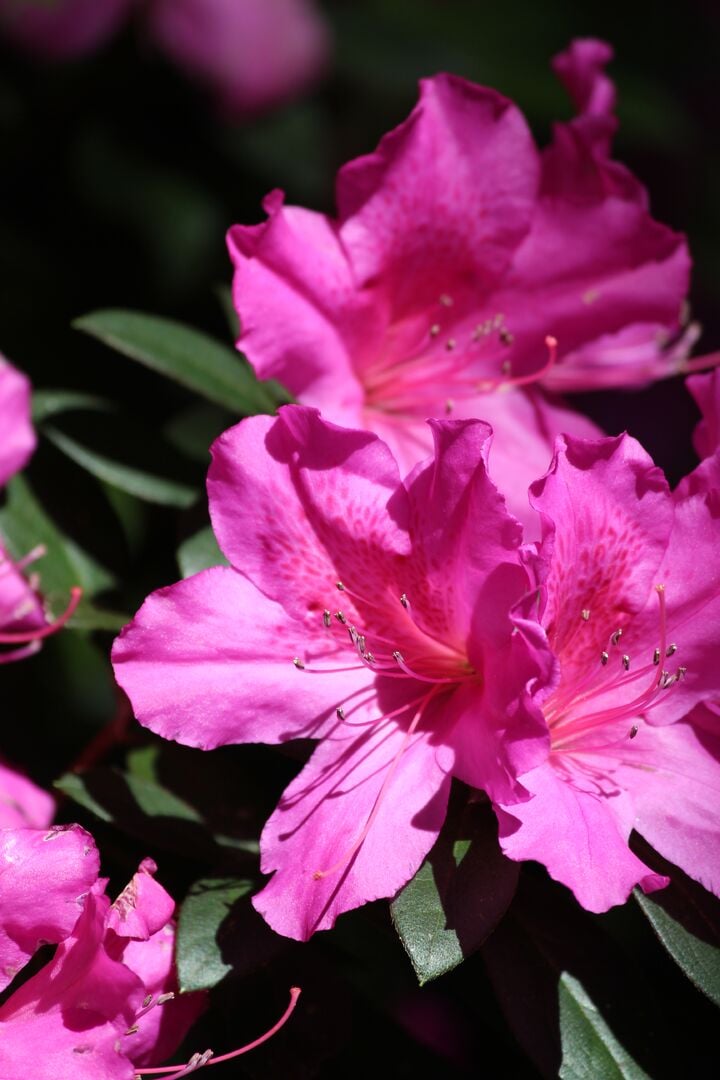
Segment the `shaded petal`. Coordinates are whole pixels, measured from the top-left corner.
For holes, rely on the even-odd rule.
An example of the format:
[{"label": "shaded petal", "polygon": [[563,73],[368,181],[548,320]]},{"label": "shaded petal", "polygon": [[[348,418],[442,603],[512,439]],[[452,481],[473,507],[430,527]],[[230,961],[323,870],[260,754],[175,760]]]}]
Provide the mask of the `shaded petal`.
[{"label": "shaded petal", "polygon": [[134,1069],[122,1050],[123,1036],[133,1022],[144,998],[144,988],[139,978],[124,965],[110,958],[103,945],[108,899],[92,891],[71,937],[60,945],[52,961],[19,988],[0,1008],[0,1075],[7,1077],[31,1076],[36,1080],[134,1080]]},{"label": "shaded petal", "polygon": [[716,369],[709,373],[691,376],[686,381],[686,385],[701,411],[702,417],[695,430],[693,437],[695,450],[701,459],[711,456],[720,446],[720,375]]},{"label": "shaded petal", "polygon": [[573,776],[560,774],[549,762],[520,778],[533,797],[528,801],[508,808],[496,807],[500,829],[500,843],[505,854],[515,860],[533,859],[544,864],[553,878],[571,888],[578,902],[589,911],[600,912],[626,901],[636,884],[649,892],[665,886],[668,879],[655,874],[630,851],[627,841],[630,829],[624,824],[629,815],[624,792],[615,790],[609,795],[575,786]]},{"label": "shaded petal", "polygon": [[287,405],[278,418],[252,417],[223,434],[214,444],[208,486],[213,526],[222,550],[233,565],[290,613],[304,618],[310,610],[319,621],[321,611],[337,602],[336,582],[352,574],[366,590],[383,589],[398,555],[408,552],[405,497],[395,461],[386,446],[370,433],[339,428],[324,421],[315,410]]},{"label": "shaded petal", "polygon": [[528,227],[537,189],[538,157],[525,121],[515,106],[497,93],[448,74],[421,81],[420,101],[407,120],[383,138],[375,152],[344,165],[337,178],[337,197],[341,223],[340,234],[361,287],[378,281],[391,290],[395,317],[437,301],[444,277],[448,285],[462,279],[475,289],[485,290],[499,279]]},{"label": "shaded petal", "polygon": [[142,861],[138,870],[126,887],[113,903],[108,914],[107,927],[119,937],[140,941],[146,941],[169,922],[175,910],[175,902],[166,891],[153,877],[158,868],[152,859],[147,858]]},{"label": "shaded petal", "polygon": [[41,829],[50,825],[55,813],[55,800],[49,793],[38,787],[28,778],[5,763],[0,758],[0,829],[29,827]]},{"label": "shaded petal", "polygon": [[[295,781],[288,787],[261,837],[262,872],[276,874],[253,901],[256,908],[278,933],[305,941],[315,930],[332,928],[338,915],[374,899],[392,896],[412,877],[435,840],[444,819],[450,785],[451,754],[445,747],[433,746],[427,733],[416,733],[405,746],[405,732],[393,724],[381,723],[370,727],[362,734],[324,741]],[[396,755],[401,754],[384,794],[377,815],[356,855],[331,874],[316,881],[313,873],[333,868],[351,848],[371,814]]]},{"label": "shaded petal", "polygon": [[96,881],[99,870],[99,856],[92,837],[78,825],[52,827],[48,830],[24,828],[0,830],[0,909],[2,913],[0,924],[0,989],[6,987],[42,944],[62,942],[70,934],[83,909],[87,893]]},{"label": "shaded petal", "polygon": [[321,737],[340,700],[372,682],[373,675],[366,670],[325,677],[301,673],[294,668],[292,660],[314,644],[309,631],[233,569],[218,566],[152,594],[114,644],[112,657],[118,682],[129,695],[139,721],[161,735],[204,750],[231,743],[261,742],[272,743],[302,736]]}]

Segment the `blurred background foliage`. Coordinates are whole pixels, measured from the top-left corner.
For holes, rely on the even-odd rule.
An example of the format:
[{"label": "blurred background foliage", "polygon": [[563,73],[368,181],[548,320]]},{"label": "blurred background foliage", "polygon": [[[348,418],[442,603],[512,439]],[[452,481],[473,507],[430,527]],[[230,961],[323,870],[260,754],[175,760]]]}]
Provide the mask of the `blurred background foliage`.
[{"label": "blurred background foliage", "polygon": [[[17,556],[44,539],[56,553],[39,566],[51,600],[79,580],[90,599],[74,630],[50,639],[39,658],[3,669],[3,751],[48,786],[64,772],[62,816],[90,826],[103,849],[105,869],[120,886],[143,854],[158,858],[161,879],[180,897],[190,888],[187,951],[182,977],[190,985],[221,983],[215,1005],[189,1049],[228,1048],[254,1036],[281,1007],[291,982],[304,987],[301,1009],[282,1036],[226,1071],[227,1075],[312,1077],[421,1074],[434,1067],[451,1076],[530,1077],[557,1074],[572,1077],[705,1075],[714,1055],[712,1005],[676,970],[635,903],[597,919],[583,913],[535,867],[525,868],[510,914],[479,954],[421,992],[382,904],[343,918],[336,931],[302,947],[271,936],[245,900],[257,877],[256,848],[260,827],[303,753],[243,747],[206,755],[158,744],[135,726],[113,687],[107,655],[113,633],[151,589],[169,583],[184,574],[218,557],[196,535],[208,522],[202,487],[209,441],[242,413],[242,401],[205,398],[108,348],[109,332],[82,333],[72,322],[96,309],[127,308],[182,321],[231,348],[234,332],[227,301],[230,272],[223,236],[229,224],[262,220],[260,201],[269,188],[284,187],[289,200],[332,213],[334,173],[342,161],[371,149],[415,104],[417,78],[445,69],[496,87],[519,103],[542,143],[570,107],[549,69],[549,59],[574,36],[599,35],[615,45],[620,124],[615,153],[649,186],[655,216],[688,233],[695,262],[691,305],[704,330],[701,351],[720,348],[720,133],[718,129],[720,8],[709,0],[688,0],[668,16],[646,0],[580,8],[569,0],[505,0],[328,0],[322,6],[335,40],[327,77],[306,97],[242,123],[217,114],[209,100],[130,29],[87,60],[42,65],[0,44],[0,348],[33,381],[43,438],[29,470],[0,510],[0,524]],[[689,467],[695,410],[679,379],[635,393],[586,395],[576,402],[612,432],[630,428],[675,479]],[[573,979],[579,979],[636,1064],[574,1057],[565,1044],[578,1029]],[[565,1015],[561,1048],[558,1015]]]}]

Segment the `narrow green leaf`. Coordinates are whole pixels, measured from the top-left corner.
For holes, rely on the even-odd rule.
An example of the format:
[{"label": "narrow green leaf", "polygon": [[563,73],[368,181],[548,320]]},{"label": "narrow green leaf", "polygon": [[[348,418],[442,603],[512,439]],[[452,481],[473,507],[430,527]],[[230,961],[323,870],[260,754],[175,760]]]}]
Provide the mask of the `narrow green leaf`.
[{"label": "narrow green leaf", "polygon": [[562,1059],[559,1075],[562,1080],[649,1080],[648,1074],[642,1070],[616,1039],[582,985],[577,979],[565,971],[560,976],[558,986]]},{"label": "narrow green leaf", "polygon": [[253,886],[252,881],[236,878],[210,878],[197,881],[191,888],[181,908],[178,925],[176,948],[177,973],[181,992],[210,989],[219,983],[233,968],[223,957],[222,944],[222,930],[229,917],[236,902],[249,893]]},{"label": "narrow green leaf", "polygon": [[33,421],[37,424],[41,423],[51,417],[68,411],[79,410],[106,411],[115,411],[115,405],[110,401],[95,395],[69,390],[52,390],[35,390],[32,396],[32,413]]},{"label": "narrow green leaf", "polygon": [[635,898],[667,951],[690,980],[716,1004],[720,1006],[720,902],[700,886],[673,868],[671,883],[666,889],[648,896],[639,889],[635,890]]},{"label": "narrow green leaf", "polygon": [[241,414],[249,414],[274,411],[275,402],[263,385],[256,380],[251,370],[238,353],[202,332],[172,320],[120,309],[107,309],[88,314],[75,321],[75,328],[90,334],[126,356],[177,382],[212,402]]},{"label": "narrow green leaf", "polygon": [[54,600],[54,607],[61,608],[72,586],[79,585],[83,588],[83,598],[69,626],[78,629],[117,629],[128,621],[126,615],[96,609],[90,601],[95,594],[112,587],[115,583],[114,577],[74,541],[59,529],[37,500],[26,478],[21,475],[13,478],[8,486],[6,503],[0,510],[0,532],[15,558],[21,558],[40,544],[46,552],[35,564],[43,593]]},{"label": "narrow green leaf", "polygon": [[391,907],[393,921],[421,985],[450,971],[480,947],[507,910],[515,891],[519,867],[502,855],[497,840],[497,828],[489,808],[473,806],[460,815],[450,814],[436,845],[413,879],[401,890]]},{"label": "narrow green leaf", "polygon": [[52,426],[45,426],[44,435],[70,459],[97,478],[145,501],[168,506],[187,508],[197,500],[199,493],[197,489],[172,479],[146,472],[125,463],[113,460],[100,453],[83,445],[67,434]]},{"label": "narrow green leaf", "polygon": [[177,550],[177,561],[183,578],[189,577],[205,569],[221,565],[228,565],[227,561],[220,550],[211,527],[208,525],[183,542]]}]

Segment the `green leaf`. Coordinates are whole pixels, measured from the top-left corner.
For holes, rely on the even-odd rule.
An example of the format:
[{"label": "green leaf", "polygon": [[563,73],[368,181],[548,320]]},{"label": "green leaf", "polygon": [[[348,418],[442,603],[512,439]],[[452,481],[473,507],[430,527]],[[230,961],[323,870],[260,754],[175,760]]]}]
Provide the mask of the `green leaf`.
[{"label": "green leaf", "polygon": [[275,411],[275,401],[262,384],[256,380],[250,368],[237,352],[203,333],[176,321],[121,309],[108,309],[88,314],[75,321],[74,327],[95,337],[124,355],[179,383],[217,405],[241,414],[249,414]]},{"label": "green leaf", "polygon": [[151,744],[128,754],[126,768],[100,767],[81,773],[67,773],[55,785],[65,794],[101,820],[112,824],[126,833],[165,850],[209,863],[228,862],[233,866],[258,852],[257,838],[261,825],[238,792],[238,781],[244,779],[234,759],[219,752],[208,754],[179,746]]},{"label": "green leaf", "polygon": [[35,390],[32,396],[32,420],[37,424],[41,423],[51,417],[68,411],[79,410],[104,411],[114,411],[116,407],[112,402],[95,395],[69,390]]},{"label": "green leaf", "polygon": [[717,1005],[720,1005],[720,902],[676,868],[671,869],[671,884],[664,890],[648,895],[636,888],[634,896],[664,947],[688,978]]},{"label": "green leaf", "polygon": [[460,814],[450,814],[434,848],[416,875],[397,896],[391,907],[394,925],[408,954],[421,985],[450,971],[480,947],[507,910],[515,891],[519,867],[502,855],[497,840],[497,830],[493,816],[487,807],[471,806]]},{"label": "green leaf", "polygon": [[182,543],[177,552],[177,561],[183,578],[189,577],[205,569],[221,565],[230,565],[221,552],[211,526],[208,525]]},{"label": "green leaf", "polygon": [[122,462],[113,460],[98,452],[83,445],[67,434],[52,426],[45,426],[44,435],[74,462],[97,478],[145,501],[167,506],[187,508],[197,500],[199,493],[197,489],[172,479],[146,472]]},{"label": "green leaf", "polygon": [[559,1075],[562,1080],[649,1080],[648,1074],[642,1070],[616,1039],[582,985],[577,979],[565,971],[561,974],[558,985],[562,1058]]},{"label": "green leaf", "polygon": [[197,881],[190,889],[180,911],[177,934],[176,955],[178,978],[181,992],[212,989],[232,970],[232,965],[223,959],[222,940],[222,930],[237,901],[248,894],[253,887],[253,882],[237,878],[208,878]]},{"label": "green leaf", "polygon": [[40,544],[45,548],[45,553],[36,564],[40,577],[42,592],[55,600],[53,606],[59,608],[73,586],[80,585],[83,589],[83,598],[69,626],[82,629],[117,629],[129,620],[126,614],[104,611],[93,606],[90,601],[95,594],[112,587],[115,583],[114,577],[74,541],[59,529],[37,500],[27,479],[21,475],[13,478],[7,488],[7,501],[0,511],[0,532],[15,558],[20,558]]},{"label": "green leaf", "polygon": [[186,409],[181,410],[166,423],[163,430],[165,438],[177,451],[189,459],[201,463],[206,469],[210,462],[210,447],[219,435],[237,422],[237,416],[232,413],[205,402],[197,402]]}]

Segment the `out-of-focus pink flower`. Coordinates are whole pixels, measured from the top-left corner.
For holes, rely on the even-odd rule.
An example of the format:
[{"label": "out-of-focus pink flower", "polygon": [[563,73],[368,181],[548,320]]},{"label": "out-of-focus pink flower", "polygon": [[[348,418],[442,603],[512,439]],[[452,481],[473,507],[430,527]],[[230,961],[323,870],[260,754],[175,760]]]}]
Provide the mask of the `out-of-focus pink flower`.
[{"label": "out-of-focus pink flower", "polygon": [[[422,83],[420,101],[407,120],[383,138],[375,152],[344,165],[337,178],[337,219],[285,204],[278,191],[265,199],[266,223],[232,227],[227,240],[235,268],[234,298],[243,331],[238,343],[261,378],[278,378],[302,402],[319,407],[330,420],[379,432],[405,469],[431,451],[427,416],[477,416],[492,422],[495,433],[491,470],[515,481],[504,489],[514,513],[530,521],[526,486],[548,466],[556,433],[597,436],[590,422],[563,410],[543,392],[635,385],[676,372],[686,354],[679,317],[688,282],[689,258],[684,238],[650,218],[643,189],[625,169],[607,158],[615,92],[602,69],[611,51],[600,42],[584,40],[556,59],[556,68],[572,91],[581,116],[556,128],[553,144],[540,155],[520,111],[498,93],[443,74]],[[557,363],[545,347],[547,334],[558,339]]]},{"label": "out-of-focus pink flower", "polygon": [[60,944],[52,961],[14,992],[0,1009],[0,1073],[3,1077],[30,1076],[39,1080],[134,1080],[137,1066],[166,1057],[179,1043],[205,1003],[203,994],[174,1000],[163,997],[174,990],[172,899],[152,877],[156,868],[152,860],[144,860],[134,878],[113,905],[104,893],[105,881],[96,881],[84,899],[82,911],[72,930]]},{"label": "out-of-focus pink flower", "polygon": [[709,373],[693,376],[687,379],[686,384],[701,411],[702,417],[696,428],[693,438],[695,449],[702,460],[708,458],[720,448],[720,378],[717,369]]},{"label": "out-of-focus pink flower", "polygon": [[0,33],[34,54],[50,60],[69,60],[94,51],[114,34],[138,0],[0,0]]},{"label": "out-of-focus pink flower", "polygon": [[549,760],[520,779],[534,797],[523,804],[498,810],[502,848],[509,857],[543,862],[553,877],[569,886],[583,906],[597,912],[624,901],[637,883],[647,891],[662,887],[667,880],[655,874],[627,847],[633,827],[661,852],[708,888],[720,893],[720,721],[703,705],[720,699],[720,561],[720,516],[717,499],[707,490],[671,495],[663,476],[635,440],[625,436],[595,442],[561,441],[550,472],[532,490],[533,502],[543,521],[542,553],[549,565],[542,579],[541,618],[560,664],[560,678],[541,703],[552,740]]},{"label": "out-of-focus pink flower", "polygon": [[36,828],[43,828],[49,825],[55,814],[55,801],[49,793],[38,787],[28,778],[14,769],[0,758],[0,829],[29,827]]},{"label": "out-of-focus pink flower", "polygon": [[62,628],[76,610],[82,595],[81,587],[73,587],[68,605],[55,620],[47,616],[39,590],[39,583],[34,575],[26,576],[24,572],[29,564],[44,554],[44,548],[38,547],[18,562],[13,561],[0,543],[0,664],[22,659],[32,655],[39,650],[44,639]]},{"label": "out-of-focus pink flower", "polygon": [[30,420],[30,386],[27,378],[14,368],[0,354],[0,487],[7,483],[11,476],[23,467],[35,448],[35,435]]},{"label": "out-of-focus pink flower", "polygon": [[549,677],[552,661],[537,623],[516,634],[508,611],[529,587],[519,523],[509,515],[485,468],[490,429],[481,421],[434,421],[435,457],[402,482],[393,456],[375,435],[328,425],[314,410],[290,405],[277,418],[249,418],[216,441],[208,483],[213,526],[231,567],[211,569],[152,595],[114,644],[116,678],[128,693],[140,722],[168,738],[206,749],[225,744],[311,738],[321,740],[309,763],[284,794],[262,835],[262,869],[275,875],[254,904],[276,931],[301,940],[333,924],[337,915],[373,899],[393,895],[416,871],[442,826],[452,775],[509,801],[526,797],[515,776],[545,758],[547,736],[532,696]]},{"label": "out-of-focus pink flower", "polygon": [[160,48],[177,64],[212,90],[222,106],[233,114],[255,112],[301,91],[322,73],[329,53],[329,30],[313,0],[152,0],[147,11],[148,30]]}]

